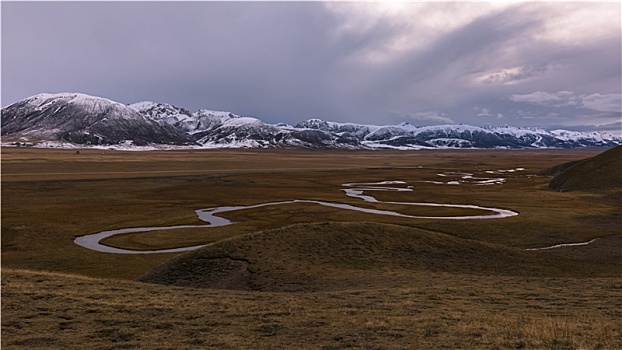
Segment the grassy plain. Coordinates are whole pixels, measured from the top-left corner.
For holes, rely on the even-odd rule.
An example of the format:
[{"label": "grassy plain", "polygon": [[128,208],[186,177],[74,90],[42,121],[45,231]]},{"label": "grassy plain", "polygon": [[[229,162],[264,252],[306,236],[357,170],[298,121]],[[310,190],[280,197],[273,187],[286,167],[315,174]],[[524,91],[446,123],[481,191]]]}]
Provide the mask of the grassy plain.
[{"label": "grassy plain", "polygon": [[[549,177],[537,175],[539,171],[561,163],[591,157],[603,150],[507,150],[361,151],[245,150],[124,152],[104,150],[54,150],[22,148],[2,148],[2,344],[12,348],[83,348],[85,343],[94,348],[307,348],[312,349],[379,348],[622,348],[621,299],[622,293],[620,235],[622,224],[620,202],[592,193],[547,191]],[[342,183],[402,180],[415,187],[413,192],[373,192],[378,200],[469,204],[518,210],[519,216],[492,220],[417,220],[360,213],[308,204],[297,204],[242,210],[221,215],[237,223],[231,226],[121,235],[108,239],[106,244],[131,249],[157,249],[211,243],[204,252],[221,254],[222,264],[197,264],[199,282],[185,288],[133,281],[159,266],[170,267],[194,254],[118,255],[89,251],[72,243],[77,236],[116,228],[200,224],[193,210],[219,206],[246,205],[295,199],[323,200],[419,215],[471,215],[474,210],[427,208],[367,203],[344,195]],[[434,184],[414,181],[459,181],[459,174],[442,178],[436,174],[454,171],[507,179],[505,184],[487,186]],[[533,252],[523,249],[587,240],[599,238],[593,245]],[[210,284],[218,268],[245,272],[219,284]],[[484,171],[519,168],[525,171],[490,175]],[[183,284],[152,279],[155,283]]]}]

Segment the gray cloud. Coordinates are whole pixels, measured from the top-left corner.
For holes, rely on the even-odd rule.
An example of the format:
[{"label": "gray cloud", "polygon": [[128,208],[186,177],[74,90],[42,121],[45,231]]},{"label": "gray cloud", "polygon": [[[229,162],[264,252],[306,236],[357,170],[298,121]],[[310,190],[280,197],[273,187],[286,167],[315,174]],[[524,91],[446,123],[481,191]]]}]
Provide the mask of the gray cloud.
[{"label": "gray cloud", "polygon": [[478,111],[477,117],[484,117],[491,118],[493,117],[499,119],[503,118],[505,116],[501,113],[494,113],[489,110],[486,108],[477,108],[477,107],[474,109]]},{"label": "gray cloud", "polygon": [[581,95],[580,97],[582,101],[583,106],[590,109],[598,111],[609,112],[620,112],[622,104],[622,94],[604,94],[596,93],[589,95]]},{"label": "gray cloud", "polygon": [[[582,124],[572,125],[572,130],[576,131],[589,132],[594,132],[592,131],[601,132],[605,132],[610,133],[616,135],[620,135],[622,132],[622,121],[612,122],[614,123],[602,124],[590,124],[584,125]],[[550,128],[552,129],[563,128],[567,128],[567,125],[551,125]]]},{"label": "gray cloud", "polygon": [[526,66],[507,69],[502,70],[483,77],[482,78],[482,83],[503,83],[505,84],[510,83],[514,83],[518,81],[545,75],[549,69],[549,65],[537,65],[535,66]]},{"label": "gray cloud", "polygon": [[581,104],[580,98],[571,91],[561,91],[553,93],[537,91],[529,94],[514,94],[508,97],[509,99],[515,102],[524,102],[537,105],[561,107],[562,106],[576,106]]},{"label": "gray cloud", "polygon": [[596,93],[588,95],[577,95],[571,91],[559,91],[554,93],[537,91],[529,94],[515,94],[510,96],[509,99],[515,102],[524,102],[537,105],[558,107],[569,106],[574,106],[578,108],[585,108],[597,111],[606,112],[620,112],[622,104],[622,94],[604,94]]},{"label": "gray cloud", "polygon": [[379,124],[413,121],[423,124],[449,123],[484,124],[525,124],[545,127],[561,120],[569,125],[613,123],[620,115],[621,55],[621,31],[619,15],[621,4],[549,4],[525,3],[496,5],[469,3],[419,3],[217,2],[2,2],[2,106],[41,92],[78,91],[127,103],[148,100],[167,102],[193,110],[208,108],[255,116],[271,122],[282,121],[292,123],[312,117],[343,121]]},{"label": "gray cloud", "polygon": [[393,113],[393,115],[400,119],[417,124],[421,124],[422,123],[427,124],[431,123],[436,124],[452,124],[456,122],[445,114],[433,111],[426,111],[428,112],[408,113]]}]

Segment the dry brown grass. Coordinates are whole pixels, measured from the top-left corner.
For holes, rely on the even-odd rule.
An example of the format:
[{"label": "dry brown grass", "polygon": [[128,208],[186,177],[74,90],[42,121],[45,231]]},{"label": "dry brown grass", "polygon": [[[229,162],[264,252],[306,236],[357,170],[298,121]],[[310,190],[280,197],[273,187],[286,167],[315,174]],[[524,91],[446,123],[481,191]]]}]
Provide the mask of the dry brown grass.
[{"label": "dry brown grass", "polygon": [[622,145],[613,148],[596,156],[583,160],[577,163],[573,163],[554,177],[549,184],[550,188],[561,191],[573,191],[608,192],[614,191],[618,193],[622,192]]},{"label": "dry brown grass", "polygon": [[299,224],[229,239],[178,257],[151,271],[140,279],[147,282],[181,286],[244,290],[300,292],[368,288],[382,285],[411,286],[413,275],[423,271],[440,273],[506,276],[593,277],[599,276],[618,277],[619,264],[602,262],[577,265],[574,261],[536,252],[485,243],[402,226],[363,222],[359,223],[327,223]]},{"label": "dry brown grass", "polygon": [[379,286],[371,288],[333,292],[297,293],[246,292],[170,287],[123,281],[91,279],[78,276],[2,269],[2,346],[11,349],[82,349],[86,346],[92,349],[264,349],[286,348],[307,349],[443,349],[450,348],[473,349],[617,349],[622,347],[621,282],[619,278],[601,279],[533,278],[420,273],[413,276],[410,287]]},{"label": "dry brown grass", "polygon": [[[287,150],[251,150],[135,152],[15,149],[2,148],[2,345],[8,348],[114,348],[172,349],[187,348],[255,348],[364,349],[440,348],[611,349],[622,348],[620,256],[620,201],[582,193],[562,193],[546,190],[549,176],[526,177],[554,165],[595,155],[602,150],[448,150],[405,152],[322,152]],[[500,186],[444,186],[416,183],[414,193],[373,193],[381,200],[476,204],[520,211],[520,216],[498,220],[447,221],[392,218],[302,204],[246,210],[224,214],[238,224],[221,228],[118,236],[108,241],[115,246],[148,249],[204,243],[239,242],[243,235],[277,231],[288,225],[305,228],[282,245],[258,245],[280,252],[244,250],[257,256],[235,256],[241,259],[262,259],[269,277],[280,277],[276,258],[288,260],[287,247],[304,247],[304,239],[321,238],[317,222],[327,222],[334,227],[356,223],[396,227],[397,232],[428,232],[433,249],[455,242],[447,261],[428,256],[437,269],[424,266],[426,259],[409,261],[407,253],[396,254],[396,245],[389,249],[341,238],[336,246],[314,247],[289,256],[317,282],[312,290],[292,293],[180,288],[129,281],[174,258],[176,254],[124,256],[89,251],[72,243],[76,236],[125,227],[201,224],[193,210],[224,205],[244,205],[301,198],[377,207],[343,195],[341,183],[392,180],[438,180],[438,171],[463,171],[481,174],[486,170],[518,168],[528,168],[524,173],[508,175],[507,183]],[[598,238],[591,246],[521,254],[518,249]],[[511,253],[527,260],[516,263],[525,274],[507,274],[508,266],[481,265],[496,259],[509,264],[508,256],[496,256],[490,252]],[[460,253],[459,241],[466,247],[496,247],[472,252],[472,266],[464,262],[468,255]],[[336,254],[340,243],[346,244],[343,257],[327,264],[321,250]],[[384,209],[422,213],[423,209],[383,205]],[[314,261],[330,267],[322,277],[320,268],[309,269]],[[366,249],[370,254],[354,256],[353,246]],[[454,263],[452,273],[442,272],[445,263]],[[439,233],[448,234],[448,239],[434,241]],[[292,283],[294,270],[286,265]],[[238,271],[246,266],[239,260]],[[592,270],[596,263],[603,271]]]}]

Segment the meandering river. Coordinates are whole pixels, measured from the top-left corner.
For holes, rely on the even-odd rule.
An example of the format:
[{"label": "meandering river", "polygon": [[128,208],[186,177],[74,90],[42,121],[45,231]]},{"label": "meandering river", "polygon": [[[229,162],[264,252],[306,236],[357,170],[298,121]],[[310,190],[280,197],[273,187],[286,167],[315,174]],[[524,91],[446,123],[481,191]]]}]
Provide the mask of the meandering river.
[{"label": "meandering river", "polygon": [[207,223],[202,225],[187,225],[152,227],[126,228],[106,231],[78,237],[73,241],[78,245],[91,250],[102,252],[118,254],[141,254],[174,253],[195,250],[206,245],[200,245],[170,249],[150,250],[134,250],[117,248],[101,244],[100,241],[111,236],[122,234],[190,228],[218,227],[234,224],[234,222],[217,215],[223,213],[241,210],[296,203],[306,203],[379,215],[384,215],[416,219],[461,220],[484,219],[496,219],[514,216],[519,214],[511,210],[464,204],[443,204],[439,203],[379,201],[374,197],[363,193],[375,191],[413,191],[412,186],[407,186],[405,181],[383,181],[370,183],[349,183],[343,184],[345,194],[350,197],[360,199],[366,202],[416,206],[474,209],[490,212],[488,214],[482,215],[454,216],[421,216],[409,215],[393,211],[365,208],[348,204],[313,200],[306,200],[298,199],[285,201],[264,203],[245,206],[225,206],[195,210],[199,219]]}]

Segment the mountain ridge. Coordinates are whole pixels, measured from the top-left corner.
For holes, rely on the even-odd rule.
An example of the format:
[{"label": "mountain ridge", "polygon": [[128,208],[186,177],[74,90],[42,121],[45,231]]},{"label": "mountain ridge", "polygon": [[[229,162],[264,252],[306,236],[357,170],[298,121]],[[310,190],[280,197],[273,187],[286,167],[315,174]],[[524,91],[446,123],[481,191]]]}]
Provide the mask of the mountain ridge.
[{"label": "mountain ridge", "polygon": [[58,94],[39,94],[17,102],[2,109],[2,129],[3,145],[27,145],[65,147],[84,146],[122,148],[175,148],[179,147],[206,148],[289,148],[336,149],[402,149],[439,148],[548,148],[611,147],[622,144],[622,138],[599,132],[584,133],[565,130],[548,131],[538,128],[456,125],[416,126],[409,123],[401,123],[397,125],[372,125],[332,122],[316,118],[300,122],[294,126],[283,124],[270,124],[256,118],[240,116],[230,112],[201,109],[195,112],[169,104],[145,101],[127,105],[103,98],[77,93],[62,93]]},{"label": "mountain ridge", "polygon": [[4,138],[8,136],[17,136],[21,138],[72,144],[91,145],[107,145],[129,143],[136,146],[145,146],[158,139],[160,144],[177,145],[189,145],[193,142],[175,128],[164,126],[123,104],[110,100],[78,93],[64,93],[60,94],[39,94],[23,100],[2,109],[1,120],[1,133]]}]

